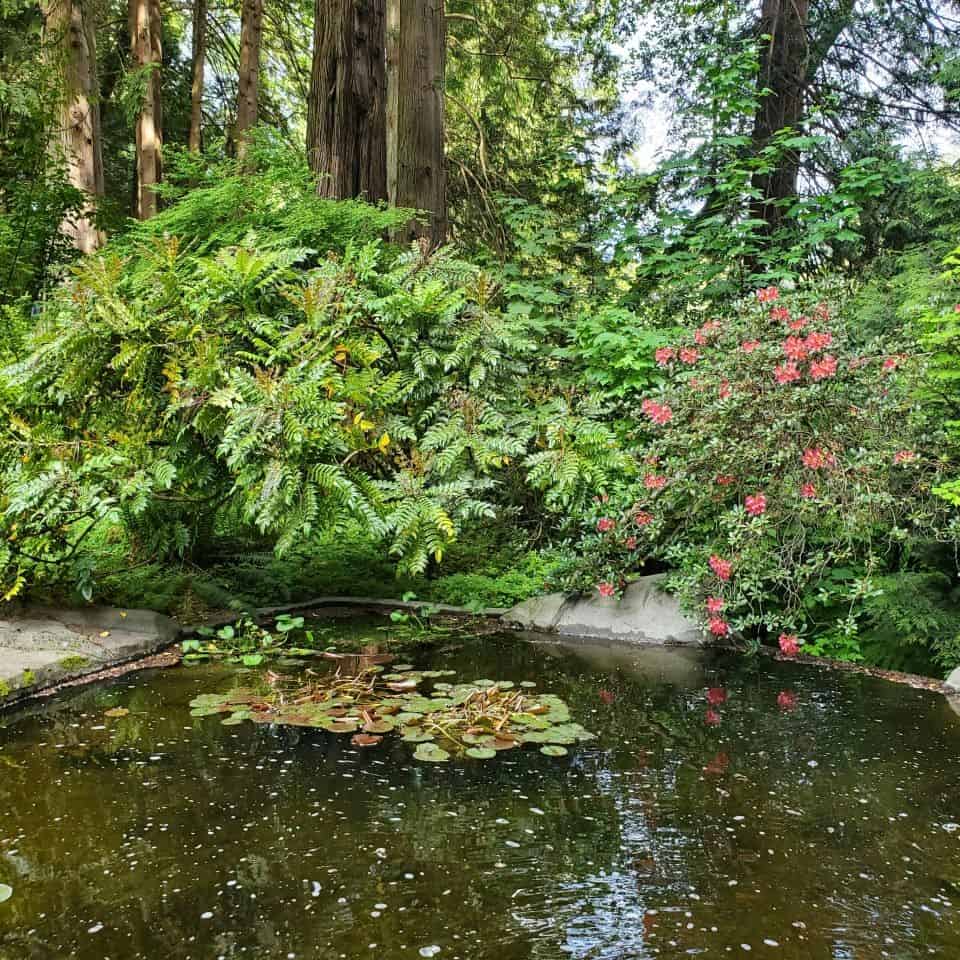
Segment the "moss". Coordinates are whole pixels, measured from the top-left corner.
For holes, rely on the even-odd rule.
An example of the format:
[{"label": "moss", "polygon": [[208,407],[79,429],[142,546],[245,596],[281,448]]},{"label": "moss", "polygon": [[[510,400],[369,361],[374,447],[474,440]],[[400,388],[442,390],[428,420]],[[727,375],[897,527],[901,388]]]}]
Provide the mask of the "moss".
[{"label": "moss", "polygon": [[0,698],[4,698],[10,695],[12,692],[11,688],[7,682],[0,680]]},{"label": "moss", "polygon": [[76,670],[84,668],[90,664],[90,660],[86,657],[79,655],[75,655],[64,658],[59,661],[59,666],[66,670]]},{"label": "moss", "polygon": [[37,681],[36,674],[31,670],[25,670],[21,677],[21,687],[29,687],[34,685]]}]

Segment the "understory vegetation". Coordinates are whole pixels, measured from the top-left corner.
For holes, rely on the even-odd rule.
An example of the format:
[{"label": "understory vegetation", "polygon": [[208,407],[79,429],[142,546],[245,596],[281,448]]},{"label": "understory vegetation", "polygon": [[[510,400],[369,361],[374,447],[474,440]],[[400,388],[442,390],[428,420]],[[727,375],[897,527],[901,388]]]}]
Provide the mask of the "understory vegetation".
[{"label": "understory vegetation", "polygon": [[[248,77],[235,77],[236,23],[212,33],[199,104],[187,97],[197,66],[180,13],[166,21],[162,56],[130,63],[115,37],[104,36],[84,88],[99,105],[88,134],[104,155],[99,185],[83,181],[76,152],[51,149],[51,133],[78,98],[47,12],[25,4],[4,13],[0,42],[0,251],[6,272],[0,305],[0,600],[10,604],[42,598],[157,608],[193,622],[210,613],[331,595],[417,598],[482,610],[558,589],[616,599],[639,576],[660,572],[685,609],[716,637],[939,675],[960,664],[960,167],[946,159],[959,123],[957,21],[937,6],[650,4],[638,1],[591,10],[563,2],[555,18],[533,4],[449,9],[445,114],[411,164],[438,187],[402,191],[392,126],[361,142],[356,123],[328,143],[317,110],[358,108],[348,90],[324,94],[319,59],[285,28],[306,11],[290,7],[256,39],[274,66],[250,119]],[[635,108],[644,97],[672,119],[656,162],[639,159]],[[153,96],[170,102],[162,151],[146,156],[143,123]],[[876,47],[875,76],[850,73],[850,51]],[[368,179],[342,183],[343,155]],[[486,55],[510,37],[517,51]],[[918,130],[936,145],[914,149]]]}]

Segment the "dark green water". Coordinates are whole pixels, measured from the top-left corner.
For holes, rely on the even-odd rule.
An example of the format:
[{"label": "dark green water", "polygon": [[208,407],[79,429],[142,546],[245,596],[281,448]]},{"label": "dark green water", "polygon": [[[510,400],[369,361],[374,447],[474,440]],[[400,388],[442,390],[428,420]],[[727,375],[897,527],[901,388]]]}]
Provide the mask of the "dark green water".
[{"label": "dark green water", "polygon": [[[225,668],[205,667],[146,673],[63,696],[36,713],[5,717],[0,732],[0,880],[15,891],[0,907],[0,959],[75,958],[82,960],[257,958],[496,960],[679,957],[883,958],[960,957],[960,721],[940,697],[871,680],[762,660],[712,659],[682,652],[532,646],[514,638],[488,638],[417,660],[417,666],[455,667],[460,678],[530,679],[567,700],[576,718],[600,736],[561,760],[514,750],[484,764],[415,765],[407,745],[394,741],[364,752],[320,731],[221,726],[217,717],[192,720],[186,704],[198,693],[228,688],[232,679]],[[125,719],[104,719],[105,709],[129,707]]]}]

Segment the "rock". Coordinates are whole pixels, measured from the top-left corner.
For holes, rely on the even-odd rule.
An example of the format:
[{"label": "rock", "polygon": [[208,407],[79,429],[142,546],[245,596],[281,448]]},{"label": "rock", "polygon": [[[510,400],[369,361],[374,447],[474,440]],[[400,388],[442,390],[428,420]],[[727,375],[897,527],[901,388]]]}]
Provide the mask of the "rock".
[{"label": "rock", "polygon": [[19,608],[0,621],[0,703],[24,697],[37,690],[151,654],[173,643],[177,638],[179,627],[172,619],[150,611],[136,610],[123,611],[110,608],[93,608],[76,610],[39,607]]},{"label": "rock", "polygon": [[960,667],[956,667],[945,680],[946,686],[959,693],[960,693]]},{"label": "rock", "polygon": [[677,601],[660,590],[663,575],[642,577],[629,585],[621,599],[592,596],[585,598],[568,598],[561,594],[551,594],[524,601],[503,615],[504,622],[514,623],[526,629],[557,633],[561,635],[619,640],[640,643],[679,644],[699,644],[705,640],[701,628],[681,612]]}]

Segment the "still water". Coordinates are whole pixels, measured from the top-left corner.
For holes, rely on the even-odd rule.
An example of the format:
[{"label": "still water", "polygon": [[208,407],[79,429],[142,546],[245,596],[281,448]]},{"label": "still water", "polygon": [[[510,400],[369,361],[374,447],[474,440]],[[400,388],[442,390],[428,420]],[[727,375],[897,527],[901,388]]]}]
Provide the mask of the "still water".
[{"label": "still water", "polygon": [[[506,636],[488,637],[413,658],[418,667],[455,668],[459,677],[529,680],[567,700],[575,718],[599,736],[559,759],[530,747],[498,755],[494,761],[431,765],[412,762],[410,746],[390,736],[377,749],[355,749],[348,738],[308,729],[221,725],[219,717],[191,719],[188,704],[196,694],[230,689],[236,669],[205,666],[131,675],[113,683],[68,693],[36,710],[0,718],[0,881],[14,891],[0,907],[0,960],[285,958],[398,960],[433,956],[441,960],[623,960],[684,957],[879,958],[960,957],[960,722],[940,696],[798,665],[677,651],[533,644]],[[122,719],[103,716],[116,706],[130,709]]]}]

